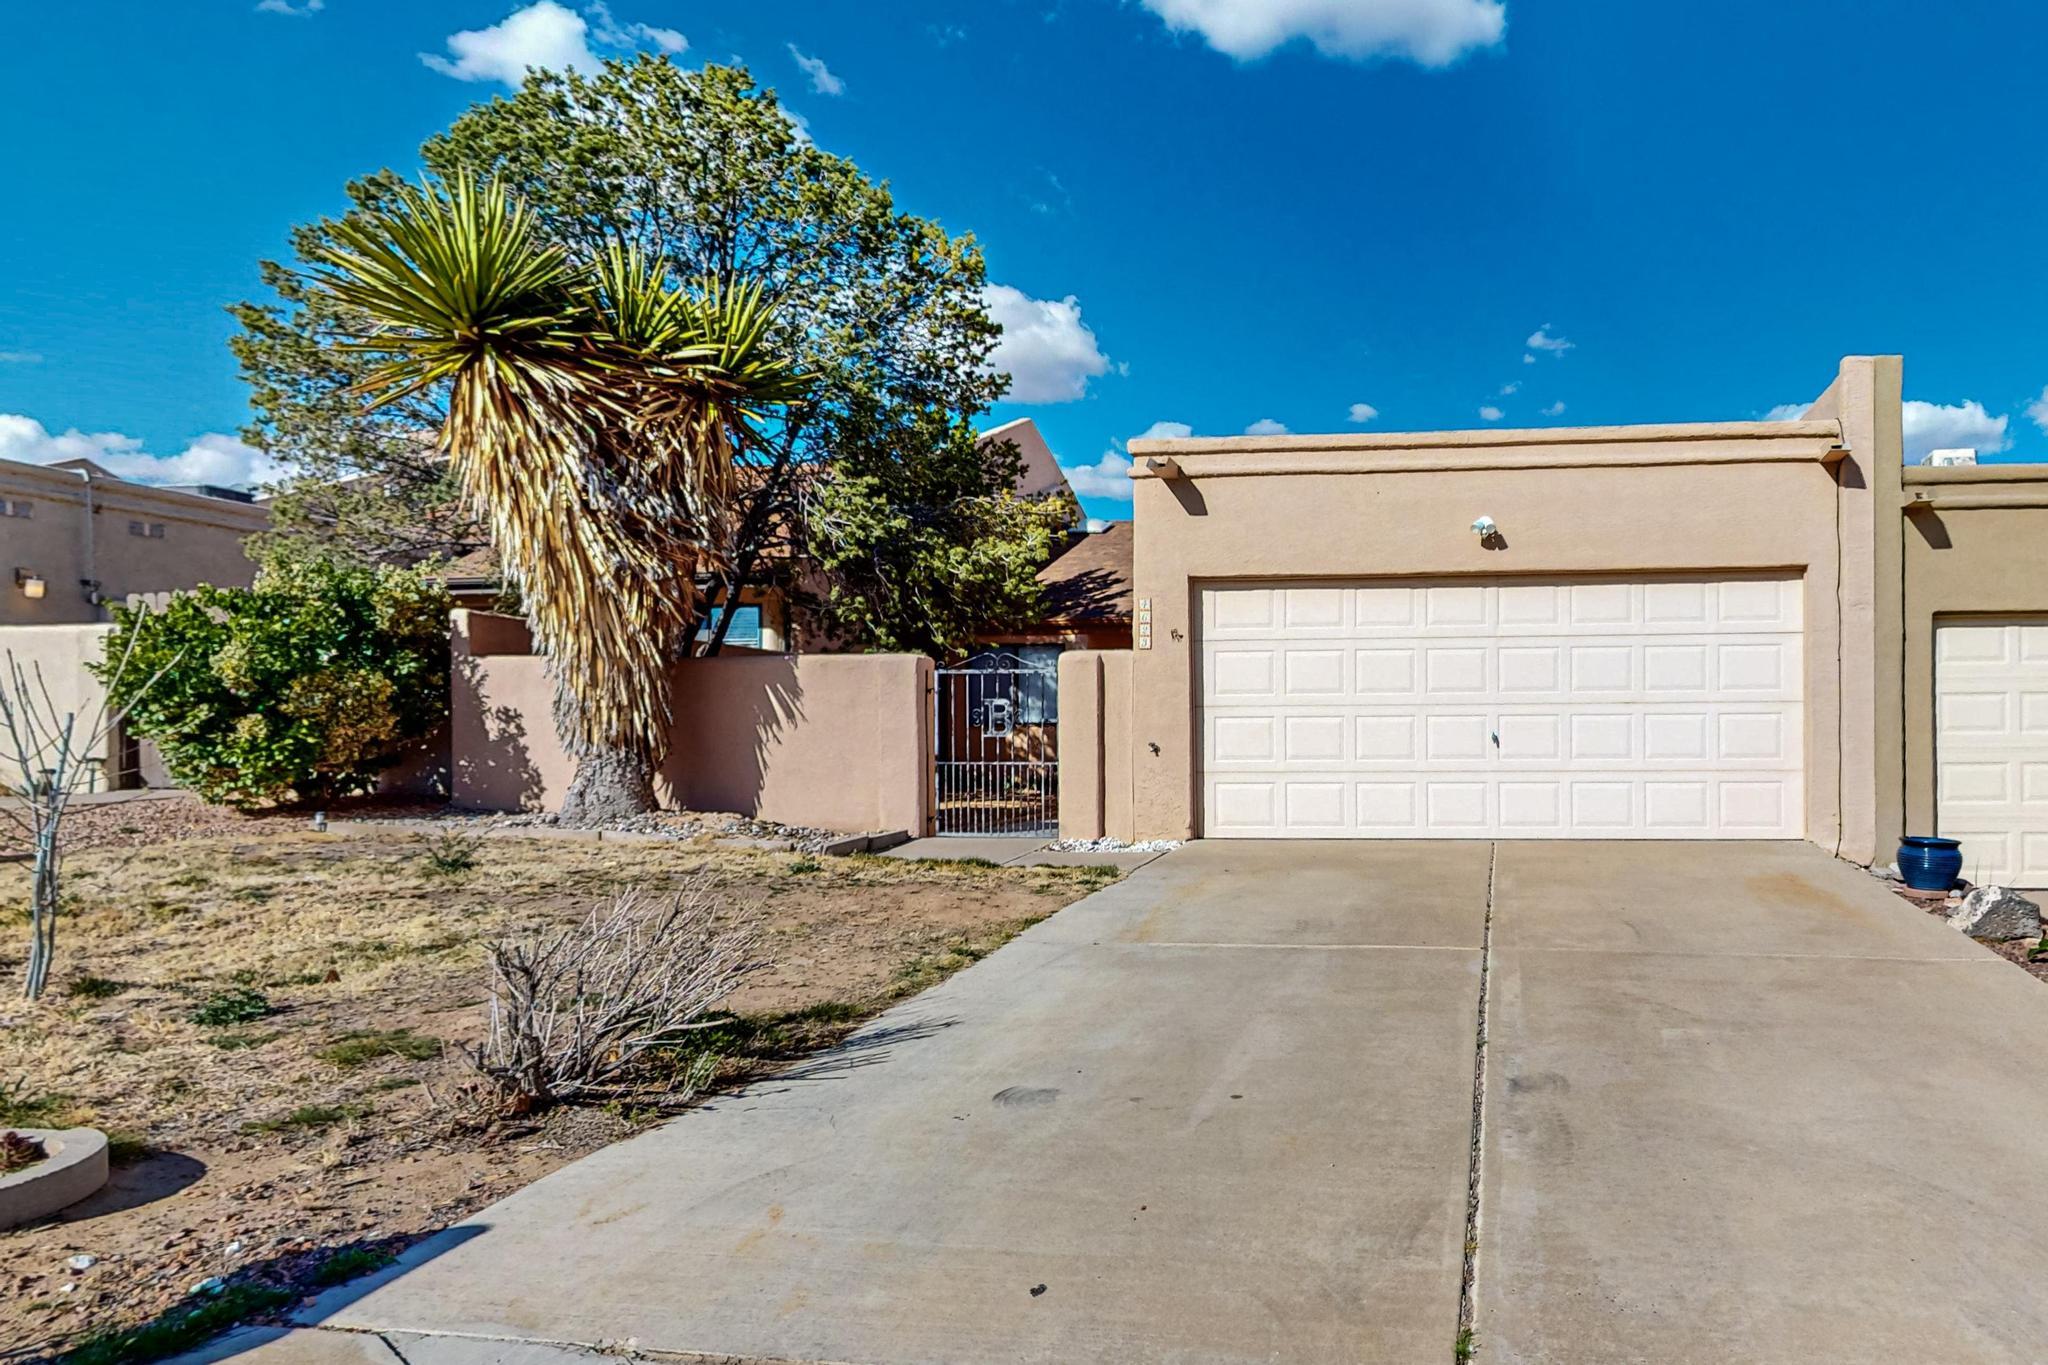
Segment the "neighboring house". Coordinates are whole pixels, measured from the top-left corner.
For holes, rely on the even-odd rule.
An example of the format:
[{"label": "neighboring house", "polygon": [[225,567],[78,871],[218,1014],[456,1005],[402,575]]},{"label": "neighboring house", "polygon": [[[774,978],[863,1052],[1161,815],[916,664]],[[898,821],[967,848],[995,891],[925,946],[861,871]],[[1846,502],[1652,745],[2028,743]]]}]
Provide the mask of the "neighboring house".
[{"label": "neighboring house", "polygon": [[1899,358],[1848,358],[1835,381],[1801,421],[1134,441],[1136,642],[1129,653],[1070,655],[1062,664],[1061,800],[1065,833],[1133,838],[1235,837],[1808,839],[1861,863],[1890,863],[1905,832],[1960,836],[1972,880],[2048,885],[2048,469],[2010,466],[1903,467]]},{"label": "neighboring house", "polygon": [[1050,447],[1032,419],[1020,418],[980,433],[978,440],[983,445],[999,442],[1009,442],[1015,446],[1021,466],[1015,492],[1024,497],[1039,497],[1063,491],[1072,496],[1072,490]]},{"label": "neighboring house", "polygon": [[256,569],[242,549],[245,537],[269,528],[270,516],[245,493],[213,487],[162,488],[119,479],[92,462],[80,459],[42,465],[0,460],[0,607],[0,625],[88,623],[107,619],[106,605],[137,595],[155,595],[200,585],[247,586]]}]

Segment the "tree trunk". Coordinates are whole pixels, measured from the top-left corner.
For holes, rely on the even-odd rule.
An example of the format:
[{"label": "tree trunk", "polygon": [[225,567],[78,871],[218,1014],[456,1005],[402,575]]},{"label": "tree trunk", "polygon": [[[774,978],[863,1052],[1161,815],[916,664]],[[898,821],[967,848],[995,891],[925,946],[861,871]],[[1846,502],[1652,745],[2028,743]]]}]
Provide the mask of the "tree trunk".
[{"label": "tree trunk", "polygon": [[657,810],[653,786],[654,764],[648,756],[617,749],[593,750],[580,758],[575,776],[565,797],[558,817],[566,825],[596,825]]}]

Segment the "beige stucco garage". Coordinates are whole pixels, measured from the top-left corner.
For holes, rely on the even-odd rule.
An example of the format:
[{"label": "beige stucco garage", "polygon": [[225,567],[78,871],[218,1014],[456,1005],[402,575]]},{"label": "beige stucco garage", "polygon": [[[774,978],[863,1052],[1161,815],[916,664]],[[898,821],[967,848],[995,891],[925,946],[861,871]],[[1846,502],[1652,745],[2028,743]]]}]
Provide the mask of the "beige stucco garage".
[{"label": "beige stucco garage", "polygon": [[[2048,533],[2042,472],[1967,471],[1972,500],[1904,513],[1930,484],[1904,481],[1898,357],[1852,357],[1800,421],[1144,441],[1133,443],[1137,644],[1128,654],[1071,654],[1062,662],[1062,821],[1068,835],[1138,838],[1240,837],[1805,838],[1859,861],[1889,861],[1899,834],[1934,823],[1934,629],[1959,613],[1999,613],[2018,671],[2002,675],[2017,735],[2038,665],[2048,699],[2048,641],[2026,628],[2033,611],[2048,631]],[[1981,766],[1956,774],[2013,799],[1984,817],[2014,825],[2007,862],[2048,855],[2048,817],[2030,844],[2024,826],[2048,791],[2048,749],[2037,771],[2018,760],[2002,782]],[[1976,540],[1937,549],[1923,532],[1930,515],[1978,517],[1991,501],[2001,564],[1986,583]],[[1971,831],[1985,846],[2004,826]]]}]

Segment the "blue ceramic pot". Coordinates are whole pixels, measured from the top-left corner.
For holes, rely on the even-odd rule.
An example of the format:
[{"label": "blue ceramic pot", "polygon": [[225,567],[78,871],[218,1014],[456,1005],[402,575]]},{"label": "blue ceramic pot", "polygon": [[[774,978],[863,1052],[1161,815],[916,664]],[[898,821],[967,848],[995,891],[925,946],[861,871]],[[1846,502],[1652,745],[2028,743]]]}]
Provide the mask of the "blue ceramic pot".
[{"label": "blue ceramic pot", "polygon": [[1898,855],[1898,864],[1903,880],[1908,887],[1924,891],[1947,891],[1955,885],[1962,869],[1963,861],[1958,840],[1927,836],[1906,836],[1902,841]]}]

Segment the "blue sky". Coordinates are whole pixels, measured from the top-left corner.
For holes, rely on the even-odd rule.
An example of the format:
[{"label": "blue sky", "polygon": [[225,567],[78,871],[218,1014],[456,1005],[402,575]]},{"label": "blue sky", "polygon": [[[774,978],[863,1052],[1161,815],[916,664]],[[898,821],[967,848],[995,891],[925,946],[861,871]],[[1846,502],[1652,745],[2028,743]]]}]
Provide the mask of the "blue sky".
[{"label": "blue sky", "polygon": [[41,460],[86,453],[139,477],[238,479],[271,472],[231,436],[247,418],[222,306],[257,292],[256,260],[281,252],[290,225],[340,206],[344,180],[384,165],[411,172],[418,144],[529,59],[680,46],[680,61],[743,59],[805,118],[818,141],[893,183],[903,204],[984,242],[1020,397],[991,417],[1034,416],[1100,515],[1119,515],[1121,443],[1165,423],[1219,435],[1273,423],[1298,432],[1752,418],[1817,395],[1846,352],[1903,352],[1912,446],[1973,445],[2007,459],[2048,459],[2048,274],[2040,265],[2048,182],[2040,168],[2048,8],[1978,0],[1725,0],[1707,7],[1614,0],[931,0],[613,0],[609,7],[570,0],[271,0],[36,4],[21,0],[0,21],[9,131],[0,148],[0,455]]}]

